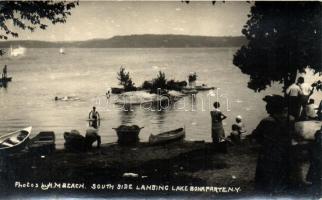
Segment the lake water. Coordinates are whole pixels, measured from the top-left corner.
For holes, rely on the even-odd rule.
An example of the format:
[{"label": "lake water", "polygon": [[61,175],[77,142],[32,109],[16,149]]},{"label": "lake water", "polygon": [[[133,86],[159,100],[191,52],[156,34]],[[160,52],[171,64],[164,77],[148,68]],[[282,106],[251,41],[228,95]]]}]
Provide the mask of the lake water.
[{"label": "lake water", "polygon": [[[218,98],[222,105],[221,109],[229,118],[224,122],[226,135],[228,135],[235,117],[240,114],[250,132],[266,114],[264,101],[260,100],[267,94],[279,93],[281,89],[277,86],[260,93],[256,93],[247,88],[248,76],[241,73],[239,69],[233,65],[232,61],[236,48],[198,48],[112,49],[65,49],[66,54],[60,54],[58,49],[27,49],[24,56],[11,57],[5,56],[0,58],[0,67],[7,63],[9,75],[13,77],[13,81],[9,83],[8,88],[0,88],[0,102],[1,114],[0,133],[6,133],[27,126],[33,126],[33,136],[41,131],[55,131],[57,140],[57,147],[61,148],[64,142],[63,133],[72,129],[77,129],[83,134],[88,127],[87,116],[93,105],[97,107],[102,119],[99,132],[103,143],[116,142],[116,132],[112,128],[124,124],[135,124],[145,127],[140,134],[141,141],[146,141],[151,133],[157,133],[185,126],[186,130],[186,136],[188,140],[211,140],[211,125],[209,112],[212,108],[212,103]],[[172,108],[161,111],[149,110],[134,106],[132,111],[123,111],[112,103],[107,103],[104,96],[108,87],[118,86],[117,73],[121,65],[129,71],[136,86],[140,86],[142,82],[156,77],[159,70],[164,71],[168,79],[185,80],[189,72],[197,72],[199,83],[203,83],[220,88],[213,96],[208,95],[208,91],[197,93],[195,100],[188,96],[183,98]],[[54,96],[74,96],[80,97],[81,101],[68,102],[54,101]]]}]

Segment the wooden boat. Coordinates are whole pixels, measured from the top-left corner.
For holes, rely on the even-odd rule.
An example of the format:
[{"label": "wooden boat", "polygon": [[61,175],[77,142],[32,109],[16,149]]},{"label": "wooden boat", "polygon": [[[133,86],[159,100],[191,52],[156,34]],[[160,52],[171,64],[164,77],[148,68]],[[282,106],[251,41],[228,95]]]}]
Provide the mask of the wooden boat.
[{"label": "wooden boat", "polygon": [[114,129],[116,131],[118,138],[118,144],[123,145],[128,145],[137,144],[139,141],[139,135],[140,131],[145,127],[140,127],[136,125],[129,126],[125,125],[121,125],[117,128],[111,128]]},{"label": "wooden boat", "polygon": [[161,133],[156,135],[151,134],[149,138],[149,143],[153,145],[164,144],[170,143],[176,141],[183,140],[185,136],[185,129],[183,128],[178,128],[178,129],[166,132]]},{"label": "wooden boat", "polygon": [[43,154],[47,154],[53,152],[55,149],[55,133],[51,131],[47,131],[45,132],[41,132],[33,138],[31,140],[31,144],[29,145],[29,149],[34,152]]},{"label": "wooden boat", "polygon": [[12,79],[12,77],[4,77],[0,79],[1,82],[10,82]]},{"label": "wooden boat", "polygon": [[11,133],[9,133],[0,137],[0,153],[11,153],[24,149],[29,142],[29,137],[31,133],[32,127],[28,127]]},{"label": "wooden boat", "polygon": [[214,87],[210,87],[206,85],[197,85],[199,86],[195,86],[195,89],[199,91],[213,90],[216,88]]},{"label": "wooden boat", "polygon": [[199,91],[194,88],[183,88],[181,92],[184,94],[197,94],[198,92]]}]

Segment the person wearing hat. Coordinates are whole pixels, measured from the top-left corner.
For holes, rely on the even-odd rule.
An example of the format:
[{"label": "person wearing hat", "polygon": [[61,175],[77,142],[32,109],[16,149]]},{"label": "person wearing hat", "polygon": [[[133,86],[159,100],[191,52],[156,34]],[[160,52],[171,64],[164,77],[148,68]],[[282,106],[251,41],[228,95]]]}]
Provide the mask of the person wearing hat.
[{"label": "person wearing hat", "polygon": [[283,191],[289,182],[290,164],[290,157],[289,150],[292,132],[294,128],[294,117],[288,115],[285,109],[285,104],[284,97],[277,95],[267,96],[262,100],[266,101],[266,110],[269,116],[262,119],[256,129],[252,132],[252,136],[261,146],[259,153],[256,170],[255,179],[255,189],[259,191],[271,193],[277,193]]},{"label": "person wearing hat", "polygon": [[247,133],[245,126],[245,125],[242,121],[242,116],[240,115],[238,115],[235,120],[236,120],[236,124],[238,127],[238,131],[240,134],[240,136],[241,140],[245,139],[246,131]]}]

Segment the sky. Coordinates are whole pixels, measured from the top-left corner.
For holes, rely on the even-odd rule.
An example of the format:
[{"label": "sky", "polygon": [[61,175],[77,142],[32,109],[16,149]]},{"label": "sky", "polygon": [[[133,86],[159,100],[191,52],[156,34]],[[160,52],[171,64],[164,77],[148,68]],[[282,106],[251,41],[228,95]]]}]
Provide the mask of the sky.
[{"label": "sky", "polygon": [[227,3],[217,2],[214,7],[210,2],[191,2],[187,5],[179,0],[170,2],[160,1],[155,2],[131,1],[117,1],[109,2],[105,1],[80,2],[79,6],[72,10],[72,15],[68,17],[67,22],[63,24],[50,25],[46,30],[37,30],[32,33],[28,31],[18,31],[19,35],[19,39],[27,40],[64,41],[72,41],[85,40],[97,38],[110,38],[116,35],[149,34],[177,34],[192,35],[215,36],[237,36],[241,35],[241,30],[247,19],[251,5],[245,2],[225,2]]}]

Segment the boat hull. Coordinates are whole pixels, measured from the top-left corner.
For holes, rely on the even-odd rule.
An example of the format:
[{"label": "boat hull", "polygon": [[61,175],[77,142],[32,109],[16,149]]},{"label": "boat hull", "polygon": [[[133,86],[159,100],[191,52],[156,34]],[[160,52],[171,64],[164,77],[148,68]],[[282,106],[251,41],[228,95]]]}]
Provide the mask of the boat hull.
[{"label": "boat hull", "polygon": [[185,137],[185,130],[184,128],[180,128],[178,129],[166,132],[161,133],[157,135],[155,135],[151,134],[149,138],[149,143],[152,145],[157,145],[166,144],[178,141],[182,141]]},{"label": "boat hull", "polygon": [[213,90],[216,88],[214,87],[201,86],[197,86],[194,88],[198,91],[202,91]]},{"label": "boat hull", "polygon": [[32,127],[27,127],[27,128],[16,131],[17,132],[10,133],[0,137],[0,155],[4,155],[14,153],[16,153],[26,148],[27,145],[29,144],[31,131]]},{"label": "boat hull", "polygon": [[3,82],[8,82],[12,81],[12,77],[4,77],[6,78],[1,78],[0,81]]}]

